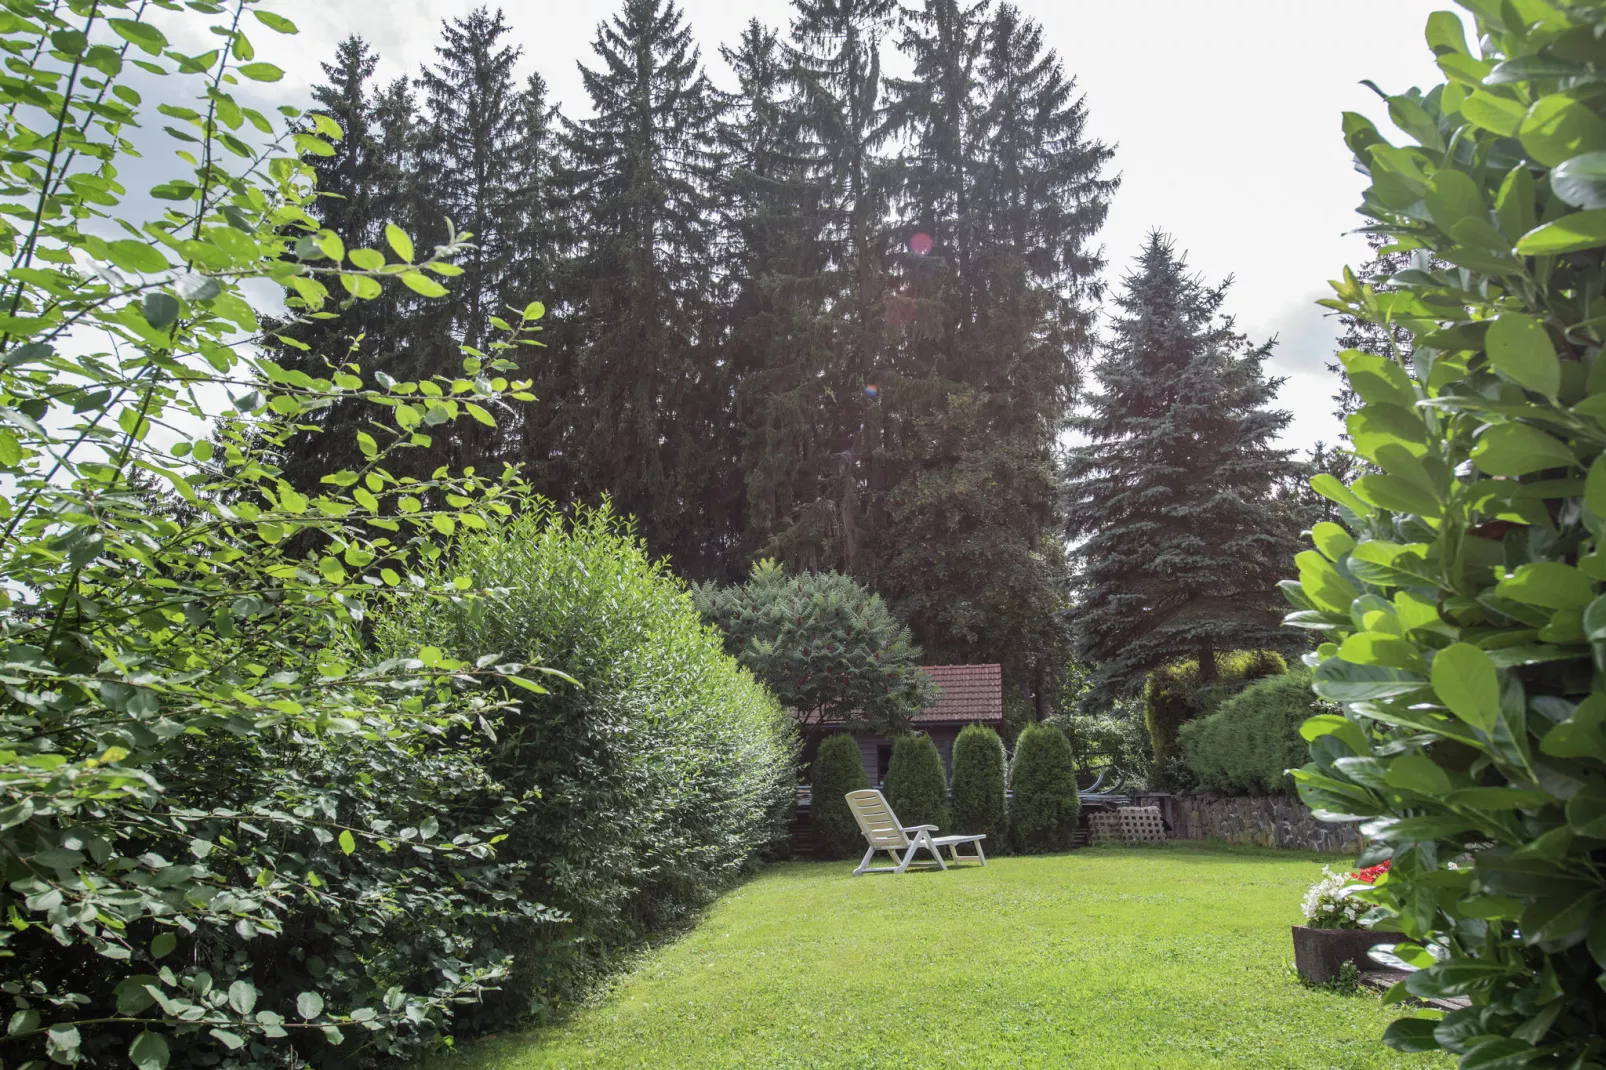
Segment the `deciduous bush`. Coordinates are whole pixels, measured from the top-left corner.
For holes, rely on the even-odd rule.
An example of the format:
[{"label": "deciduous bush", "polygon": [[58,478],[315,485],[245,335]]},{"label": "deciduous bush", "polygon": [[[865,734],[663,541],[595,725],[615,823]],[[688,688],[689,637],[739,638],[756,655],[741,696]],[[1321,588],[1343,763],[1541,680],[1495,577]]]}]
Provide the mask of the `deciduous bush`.
[{"label": "deciduous bush", "polygon": [[1010,769],[1010,785],[1013,792],[1010,819],[1014,846],[1025,854],[1069,849],[1080,818],[1080,803],[1071,748],[1063,732],[1057,728],[1038,723],[1023,731],[1017,743]]},{"label": "deciduous bush", "polygon": [[1143,700],[1144,719],[1150,742],[1152,778],[1156,786],[1172,790],[1189,787],[1187,770],[1180,761],[1177,739],[1182,724],[1208,712],[1252,681],[1285,672],[1288,666],[1280,655],[1269,651],[1229,651],[1217,653],[1214,679],[1202,680],[1199,661],[1195,659],[1171,665],[1151,673],[1145,685]]},{"label": "deciduous bush", "polygon": [[1287,771],[1308,761],[1308,745],[1299,732],[1305,720],[1322,711],[1337,712],[1334,707],[1317,699],[1311,689],[1311,673],[1303,669],[1257,681],[1224,701],[1211,713],[1182,725],[1179,735],[1180,756],[1195,786],[1201,790],[1226,795],[1293,794],[1295,785]]},{"label": "deciduous bush", "polygon": [[488,530],[467,533],[425,576],[425,583],[463,593],[426,613],[401,608],[375,626],[382,647],[402,651],[427,643],[466,661],[524,651],[528,660],[570,674],[581,686],[551,682],[547,694],[525,693],[505,717],[487,757],[492,774],[529,801],[503,850],[529,863],[526,895],[567,913],[572,923],[549,927],[518,951],[507,996],[534,1005],[570,997],[611,951],[682,917],[751,866],[761,848],[783,836],[795,793],[796,730],[788,713],[722,649],[719,637],[700,617],[685,586],[650,558],[631,530],[606,507],[563,514],[532,500],[518,516]]},{"label": "deciduous bush", "polygon": [[[520,892],[521,867],[494,849],[523,806],[478,765],[477,723],[493,724],[516,667],[492,658],[477,667],[438,656],[381,661],[363,642],[364,624],[393,600],[437,600],[441,591],[405,580],[445,531],[491,525],[507,509],[497,484],[444,473],[404,484],[393,472],[403,451],[525,393],[498,355],[526,339],[539,312],[512,313],[483,346],[426,383],[366,382],[346,366],[293,374],[265,357],[252,295],[285,289],[292,320],[401,287],[438,295],[460,242],[422,249],[394,227],[386,250],[351,250],[307,213],[316,191],[302,155],[328,155],[339,126],[286,108],[295,130],[252,108],[241,81],[275,81],[283,71],[253,56],[262,31],[295,32],[288,19],[250,4],[145,5],[69,0],[9,6],[0,23],[0,47],[19,60],[1,84],[0,158],[9,204],[0,232],[0,674],[8,693],[0,718],[0,982],[9,1018],[0,1053],[6,1065],[233,1066],[335,1065],[414,1056],[438,1041],[505,971],[509,931],[557,918]],[[361,463],[303,494],[282,481],[274,456],[309,413],[357,397],[374,417],[355,438]],[[129,165],[135,128],[166,144]]]},{"label": "deciduous bush", "polygon": [[1133,703],[1104,714],[1065,713],[1046,718],[1043,723],[1057,727],[1065,733],[1071,745],[1078,774],[1089,787],[1103,775],[1101,790],[1141,790],[1148,787],[1151,776],[1150,742],[1141,719],[1141,712]]},{"label": "deciduous bush", "polygon": [[837,859],[856,856],[866,848],[864,837],[845,798],[849,792],[869,788],[857,741],[848,733],[828,735],[820,744],[811,768],[811,827],[817,856],[823,859]]},{"label": "deciduous bush", "polygon": [[833,571],[790,574],[772,559],[756,562],[747,581],[735,586],[697,585],[693,590],[701,612],[722,631],[727,651],[750,669],[809,730],[817,732],[828,723],[890,735],[903,732],[914,715],[934,701],[936,693],[930,677],[919,666],[920,653],[907,628],[874,593],[850,577]]},{"label": "deciduous bush", "polygon": [[941,756],[931,738],[924,734],[911,734],[895,740],[883,790],[888,802],[900,821],[906,826],[930,824],[943,828],[948,827],[947,783]]},{"label": "deciduous bush", "polygon": [[959,732],[953,747],[952,766],[951,832],[984,835],[988,837],[987,849],[1000,852],[1007,848],[1008,817],[1006,802],[1006,782],[1007,766],[1004,745],[997,732],[985,726],[969,725]]},{"label": "deciduous bush", "polygon": [[1448,83],[1390,97],[1390,116],[1405,136],[1347,114],[1344,135],[1369,180],[1360,211],[1414,262],[1380,290],[1346,273],[1329,304],[1362,320],[1410,334],[1410,359],[1351,351],[1341,355],[1348,381],[1365,406],[1349,418],[1350,439],[1369,467],[1349,485],[1319,475],[1311,486],[1337,503],[1341,522],[1316,525],[1313,549],[1300,553],[1290,623],[1320,632],[1314,689],[1345,709],[1306,722],[1312,761],[1296,774],[1302,798],[1332,819],[1361,819],[1370,844],[1360,864],[1392,860],[1387,877],[1362,894],[1379,905],[1378,915],[1439,952],[1404,952],[1421,969],[1403,983],[1410,995],[1466,997],[1470,1005],[1441,1016],[1407,1014],[1384,1037],[1399,1050],[1448,1049],[1466,1066],[1588,1067],[1606,1060],[1606,676],[1606,360],[1602,356],[1602,254],[1606,249],[1606,99],[1597,92],[1606,1],[1471,3],[1474,27],[1446,11],[1430,15],[1426,38]]}]

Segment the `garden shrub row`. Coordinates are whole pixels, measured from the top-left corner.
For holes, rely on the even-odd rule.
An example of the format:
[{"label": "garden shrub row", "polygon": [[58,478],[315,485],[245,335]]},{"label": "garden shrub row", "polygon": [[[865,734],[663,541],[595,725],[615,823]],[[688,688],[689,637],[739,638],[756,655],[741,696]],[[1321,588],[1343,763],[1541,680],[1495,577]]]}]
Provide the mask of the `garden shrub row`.
[{"label": "garden shrub row", "polygon": [[399,653],[430,643],[464,660],[508,655],[570,675],[578,684],[548,678],[545,694],[524,693],[485,750],[486,771],[523,803],[526,812],[510,827],[503,854],[528,863],[521,882],[524,896],[562,912],[570,921],[525,928],[513,943],[513,978],[500,997],[510,1014],[536,1013],[576,995],[617,949],[678,920],[748,869],[768,846],[783,838],[794,795],[795,725],[778,703],[724,651],[718,634],[703,622],[684,586],[648,556],[627,525],[605,507],[562,514],[538,504],[500,526],[464,537],[425,583],[464,583],[476,594],[439,606],[395,613],[376,627],[382,646]]},{"label": "garden shrub row", "polygon": [[1214,654],[1215,670],[1210,679],[1205,679],[1198,658],[1163,667],[1151,673],[1145,685],[1143,697],[1144,717],[1151,745],[1153,786],[1167,790],[1189,788],[1187,769],[1181,760],[1177,735],[1183,724],[1209,712],[1217,705],[1255,680],[1280,674],[1287,670],[1286,662],[1279,654],[1269,651],[1225,651]]},{"label": "garden shrub row", "polygon": [[1198,790],[1225,795],[1294,794],[1294,782],[1287,771],[1308,761],[1308,745],[1300,734],[1300,727],[1307,718],[1332,707],[1314,697],[1310,670],[1297,669],[1286,674],[1260,680],[1223,702],[1214,712],[1182,725],[1179,734],[1181,760]]},{"label": "garden shrub row", "polygon": [[[985,850],[1002,854],[1012,849],[1029,854],[1070,848],[1080,817],[1080,800],[1071,748],[1062,730],[1048,725],[1029,725],[1017,742],[1013,763],[1007,763],[1002,740],[993,729],[974,724],[963,729],[954,744],[951,804],[941,757],[931,737],[916,733],[896,740],[883,792],[903,825],[933,824],[946,833],[986,834]],[[826,858],[854,857],[865,850],[864,839],[843,797],[850,791],[868,787],[856,741],[850,734],[835,734],[822,741],[812,767],[812,821],[816,852]],[[1015,792],[1013,806],[1006,803],[1006,785]]]}]

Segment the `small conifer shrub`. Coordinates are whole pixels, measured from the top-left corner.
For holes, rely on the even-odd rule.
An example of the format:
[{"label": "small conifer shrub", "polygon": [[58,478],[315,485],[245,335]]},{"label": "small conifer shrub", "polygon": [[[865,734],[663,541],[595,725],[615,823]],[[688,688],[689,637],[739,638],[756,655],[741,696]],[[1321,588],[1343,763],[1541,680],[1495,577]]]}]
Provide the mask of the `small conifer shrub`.
[{"label": "small conifer shrub", "polygon": [[812,766],[812,796],[811,819],[816,854],[823,859],[838,859],[856,855],[864,848],[863,836],[844,797],[850,792],[869,788],[856,739],[847,733],[827,736],[821,743]]},{"label": "small conifer shrub", "polygon": [[895,742],[884,787],[884,793],[891,808],[905,826],[931,824],[945,830],[949,823],[946,779],[942,759],[933,741],[926,734],[903,736]]},{"label": "small conifer shrub", "polygon": [[971,724],[961,731],[954,744],[951,815],[953,833],[988,835],[987,849],[1001,850],[1007,842],[1006,757],[1002,741],[994,729]]},{"label": "small conifer shrub", "polygon": [[1080,800],[1075,777],[1073,755],[1065,734],[1056,727],[1039,724],[1028,727],[1019,738],[1010,772],[1014,800],[1010,814],[1014,846],[1024,853],[1040,853],[1068,849],[1071,845],[1080,815]]}]

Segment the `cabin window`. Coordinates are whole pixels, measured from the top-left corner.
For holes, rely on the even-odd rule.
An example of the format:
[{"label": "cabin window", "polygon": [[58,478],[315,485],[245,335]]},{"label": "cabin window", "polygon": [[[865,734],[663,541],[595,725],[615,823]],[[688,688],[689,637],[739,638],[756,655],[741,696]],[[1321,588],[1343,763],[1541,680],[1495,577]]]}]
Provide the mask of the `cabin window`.
[{"label": "cabin window", "polygon": [[889,769],[893,746],[889,743],[877,745],[877,773],[876,777],[877,787],[884,783]]}]

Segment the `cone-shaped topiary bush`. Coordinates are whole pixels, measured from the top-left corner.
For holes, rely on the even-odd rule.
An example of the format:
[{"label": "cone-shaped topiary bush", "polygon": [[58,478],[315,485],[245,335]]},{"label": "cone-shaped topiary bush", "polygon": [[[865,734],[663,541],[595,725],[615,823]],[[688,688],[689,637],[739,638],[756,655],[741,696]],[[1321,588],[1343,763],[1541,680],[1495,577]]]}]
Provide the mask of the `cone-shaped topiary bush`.
[{"label": "cone-shaped topiary bush", "polygon": [[1002,741],[994,729],[971,724],[961,731],[954,744],[951,816],[951,832],[988,835],[988,850],[1003,849],[1007,839],[1006,778],[1006,757]]},{"label": "cone-shaped topiary bush", "polygon": [[947,803],[947,784],[941,757],[933,741],[927,735],[917,734],[900,738],[895,742],[884,787],[887,801],[904,826],[931,824],[945,830],[949,823]]},{"label": "cone-shaped topiary bush", "polygon": [[1311,690],[1312,680],[1310,671],[1303,668],[1259,681],[1222,703],[1214,712],[1181,725],[1179,736],[1181,761],[1200,790],[1227,795],[1293,794],[1294,782],[1287,771],[1308,761],[1308,744],[1300,734],[1301,725],[1313,715],[1338,712],[1336,707],[1320,701]]},{"label": "cone-shaped topiary bush", "polygon": [[845,734],[827,736],[821,743],[811,769],[812,799],[811,820],[817,856],[827,860],[855,856],[864,849],[864,838],[844,798],[848,792],[869,788],[855,737]]},{"label": "cone-shaped topiary bush", "polygon": [[1071,747],[1064,733],[1056,727],[1038,724],[1027,727],[1018,740],[1011,769],[1011,787],[1015,795],[1010,813],[1014,846],[1025,854],[1069,849],[1079,820],[1080,806]]}]

